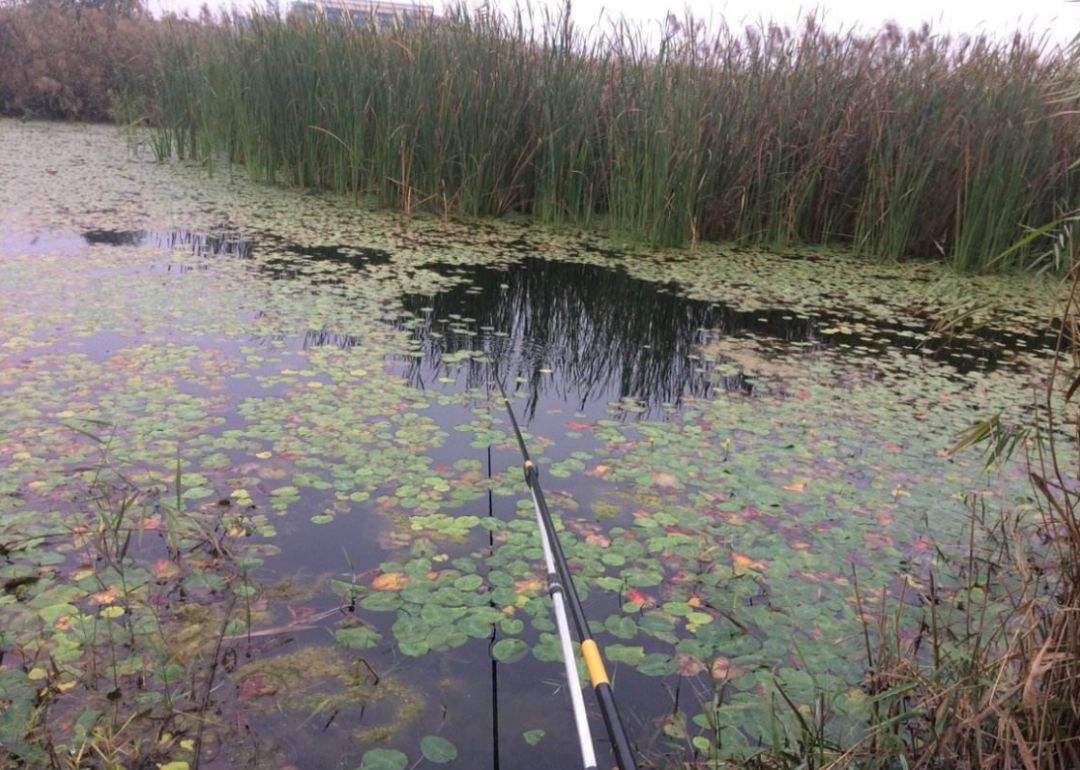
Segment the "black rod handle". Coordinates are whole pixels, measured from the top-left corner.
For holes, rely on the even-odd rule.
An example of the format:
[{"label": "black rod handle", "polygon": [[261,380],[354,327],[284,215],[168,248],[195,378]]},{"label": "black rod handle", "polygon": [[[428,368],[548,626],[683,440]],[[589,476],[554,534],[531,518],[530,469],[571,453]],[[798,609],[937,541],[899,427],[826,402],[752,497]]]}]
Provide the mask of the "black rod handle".
[{"label": "black rod handle", "polygon": [[637,765],[616,705],[610,684],[603,682],[595,687],[594,690],[612,746],[612,750],[620,770],[637,770]]}]

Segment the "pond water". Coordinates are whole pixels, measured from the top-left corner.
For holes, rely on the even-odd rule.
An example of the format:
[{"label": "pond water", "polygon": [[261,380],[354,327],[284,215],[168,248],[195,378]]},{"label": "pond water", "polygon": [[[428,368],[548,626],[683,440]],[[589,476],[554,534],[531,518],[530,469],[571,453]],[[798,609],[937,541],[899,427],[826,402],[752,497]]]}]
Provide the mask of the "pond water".
[{"label": "pond water", "polygon": [[[878,265],[816,248],[765,253],[720,245],[689,252],[621,249],[594,236],[501,222],[459,223],[362,211],[339,199],[253,185],[237,170],[155,164],[111,128],[0,122],[0,695],[0,745],[33,766],[46,745],[73,747],[138,713],[130,733],[154,738],[139,750],[156,761],[190,761],[201,744],[205,767],[396,768],[398,759],[473,768],[573,767],[576,747],[531,511],[504,412],[492,392],[496,377],[513,391],[589,615],[605,650],[626,724],[646,763],[754,752],[771,720],[794,736],[790,712],[777,708],[779,686],[799,705],[826,698],[835,735],[857,733],[866,702],[855,575],[871,612],[902,598],[916,607],[929,570],[948,570],[941,556],[965,541],[969,496],[1021,506],[1028,495],[1019,473],[983,474],[979,456],[947,453],[957,433],[981,416],[1022,416],[1051,345],[1047,286],[1031,279],[955,279],[933,265]],[[933,313],[945,304],[993,299],[957,334],[936,333]],[[25,735],[45,701],[49,717]]]}]

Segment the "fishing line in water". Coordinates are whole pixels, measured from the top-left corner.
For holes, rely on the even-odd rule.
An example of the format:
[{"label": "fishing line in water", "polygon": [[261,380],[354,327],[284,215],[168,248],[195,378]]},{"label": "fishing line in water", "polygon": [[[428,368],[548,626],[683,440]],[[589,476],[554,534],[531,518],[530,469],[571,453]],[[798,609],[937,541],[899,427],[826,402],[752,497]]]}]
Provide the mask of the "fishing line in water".
[{"label": "fishing line in water", "polygon": [[[492,713],[492,770],[500,770],[500,761],[498,685],[498,661],[492,654],[491,659],[491,691]],[[495,519],[493,492],[490,485],[487,492],[488,514],[489,519]],[[492,477],[492,448],[489,442],[486,451],[486,465],[488,482]],[[495,541],[494,536],[494,529],[489,529],[488,536],[489,557],[494,554]],[[489,643],[489,651],[497,641],[498,633],[497,627],[493,625]],[[490,383],[487,395],[490,400]],[[489,601],[489,606],[494,607],[494,603]]]},{"label": "fishing line in water", "polygon": [[511,403],[501,381],[496,377],[496,383],[507,410],[522,458],[525,480],[531,494],[548,575],[548,590],[551,595],[559,633],[567,679],[584,767],[588,770],[597,767],[591,732],[578,679],[576,661],[567,613],[569,606],[580,648],[619,770],[636,770],[637,766],[618,710],[599,648],[592,636],[539,481],[538,469],[531,459]]}]

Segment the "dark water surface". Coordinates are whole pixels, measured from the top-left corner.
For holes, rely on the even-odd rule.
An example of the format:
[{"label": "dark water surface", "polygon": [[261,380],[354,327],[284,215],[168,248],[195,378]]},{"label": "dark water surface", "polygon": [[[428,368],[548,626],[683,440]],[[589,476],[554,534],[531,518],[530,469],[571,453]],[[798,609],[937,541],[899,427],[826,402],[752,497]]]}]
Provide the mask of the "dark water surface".
[{"label": "dark water surface", "polygon": [[[406,313],[394,325],[409,330],[418,353],[404,370],[410,385],[426,388],[465,360],[464,378],[455,385],[484,388],[491,374],[513,380],[530,393],[528,412],[534,415],[541,392],[577,410],[621,399],[640,401],[650,414],[659,408],[676,406],[684,395],[706,398],[714,387],[753,394],[752,372],[720,377],[701,358],[700,347],[721,338],[753,338],[780,356],[789,351],[781,345],[843,350],[844,356],[872,358],[889,349],[917,354],[950,366],[959,374],[993,371],[1018,352],[1052,351],[1056,339],[1052,331],[1037,332],[984,326],[953,335],[935,334],[932,322],[913,319],[861,323],[857,332],[848,326],[861,319],[835,311],[797,312],[784,308],[734,309],[724,304],[688,298],[675,281],[665,284],[635,278],[620,266],[573,262],[529,256],[527,241],[514,245],[523,258],[507,266],[427,264],[423,266],[453,280],[451,287],[433,294],[403,294],[401,301]],[[235,232],[178,231],[86,231],[81,237],[85,243],[184,250],[200,257],[251,257],[257,242]],[[388,250],[359,246],[306,246],[273,240],[273,254],[258,262],[258,269],[275,278],[296,279],[312,261],[339,264],[358,270],[391,263]],[[76,235],[46,233],[2,242],[0,253],[29,243],[48,250],[75,251],[82,244]],[[302,348],[329,345],[345,349],[362,342],[357,337],[331,330],[303,331]]]},{"label": "dark water surface", "polygon": [[[725,304],[687,298],[679,284],[644,281],[616,262],[601,264],[541,258],[519,243],[517,258],[505,265],[429,263],[406,269],[436,273],[440,290],[402,293],[380,310],[387,332],[405,335],[404,349],[386,353],[387,369],[433,402],[417,412],[446,437],[425,452],[436,476],[466,460],[510,490],[518,480],[514,447],[491,437],[502,417],[487,399],[495,376],[521,394],[517,407],[545,464],[545,485],[557,508],[589,520],[575,525],[574,538],[602,540],[634,527],[647,510],[712,505],[704,497],[674,498],[661,442],[655,466],[646,463],[613,492],[600,447],[614,444],[620,462],[637,440],[662,441],[649,425],[679,420],[686,405],[721,398],[752,415],[756,398],[785,405],[804,397],[805,381],[709,352],[717,342],[741,341],[754,347],[763,362],[786,364],[806,355],[835,366],[838,383],[849,365],[870,369],[889,352],[913,356],[942,367],[945,381],[1012,367],[1015,350],[1048,350],[1052,337],[1026,330],[985,328],[947,339],[934,335],[929,321],[915,317],[885,321],[842,310],[796,311],[778,306],[742,311]],[[366,664],[402,688],[389,697],[298,715],[243,687],[262,674],[239,676],[231,696],[254,734],[243,746],[218,746],[215,767],[241,761],[313,769],[358,766],[364,726],[392,724],[391,741],[415,758],[418,737],[433,732],[454,738],[460,768],[574,767],[576,752],[560,665],[531,657],[506,665],[492,661],[490,643],[506,636],[500,632],[416,658],[394,646],[393,614],[346,609],[324,617],[342,602],[325,588],[330,575],[375,575],[388,551],[405,553],[408,541],[390,545],[381,496],[395,494],[389,484],[367,499],[343,503],[329,484],[302,487],[286,516],[273,519],[279,551],[269,553],[257,579],[313,588],[274,614],[286,631],[255,636],[244,654],[255,662],[333,640],[334,622],[354,614],[381,633],[384,643],[362,654]],[[192,333],[182,318],[163,335],[101,330],[71,335],[18,354],[23,363],[71,354],[104,367],[142,343],[183,345],[218,356],[231,375],[183,384],[181,394],[213,401],[219,419],[207,432],[226,439],[230,463],[254,463],[258,448],[242,433],[257,405],[289,398],[293,385],[275,380],[280,371],[309,368],[309,354],[363,352],[372,335],[335,327],[313,308],[310,326],[231,337]],[[258,281],[275,281],[322,298],[345,280],[323,268],[345,267],[371,282],[391,280],[381,271],[396,269],[388,250],[354,245],[305,246],[222,228],[221,232],[114,230],[1,236],[0,262],[30,252],[78,258],[92,248],[129,249],[132,263],[115,271],[150,269],[179,277],[188,269],[211,271],[240,259]],[[592,588],[585,605],[608,644],[642,645],[644,654],[677,659],[684,676],[668,671],[666,683],[627,664],[613,664],[626,721],[639,746],[658,757],[682,741],[668,719],[678,700],[697,698],[700,673],[663,638],[623,634],[617,621],[628,594]],[[411,541],[411,555],[436,551],[483,576],[538,568],[538,548],[502,553],[496,536],[478,526],[450,541]],[[737,511],[797,550],[806,534],[789,523],[810,507],[766,499],[737,484],[724,492],[718,516]],[[524,487],[511,494],[485,495],[439,506],[439,513],[513,521]],[[759,619],[713,631],[708,644],[751,647],[771,656],[778,634]],[[730,594],[732,607],[800,613],[764,579]],[[669,517],[647,542],[661,561],[680,549],[690,527]],[[796,443],[768,441],[751,460],[754,467],[784,467]],[[303,472],[305,456],[276,451],[280,478]],[[872,489],[875,476],[856,467],[844,479],[851,489]],[[269,305],[251,314],[253,324],[271,324],[276,309]],[[522,733],[537,728],[547,733],[535,749],[523,741]],[[306,434],[333,433],[333,411]],[[847,459],[861,456],[855,438],[840,438]],[[538,644],[543,623],[520,632],[529,645]],[[686,582],[680,560],[670,556],[674,583]],[[698,660],[702,634],[679,653]],[[825,516],[806,531],[826,532],[838,522]],[[327,522],[314,526],[311,516],[348,508]],[[665,598],[645,580],[639,584],[657,603]],[[623,557],[616,553],[607,575],[619,575]],[[728,460],[717,438],[713,466]],[[325,388],[335,384],[325,376],[311,381]],[[260,349],[274,352],[272,363],[260,359]],[[794,563],[785,575],[810,570]],[[710,430],[714,416],[700,420]]]},{"label": "dark water surface", "polygon": [[683,396],[706,397],[715,386],[752,395],[754,385],[751,373],[719,377],[702,360],[700,347],[723,337],[756,339],[779,357],[794,349],[786,346],[843,349],[846,356],[872,359],[888,349],[917,354],[948,365],[958,373],[993,371],[1017,350],[1052,350],[1055,335],[989,328],[947,338],[932,334],[932,323],[915,321],[874,322],[859,332],[846,328],[855,319],[836,312],[803,313],[780,307],[740,311],[723,304],[687,298],[676,283],[660,284],[635,278],[620,268],[526,256],[508,267],[431,265],[433,269],[460,282],[435,296],[406,295],[402,303],[418,322],[410,327],[422,356],[407,370],[410,383],[422,387],[443,373],[442,358],[482,350],[485,360],[470,368],[462,386],[481,387],[493,361],[499,377],[516,380],[530,392],[530,412],[542,392],[551,391],[554,399],[583,410],[591,404],[631,398],[652,408],[677,404]]}]

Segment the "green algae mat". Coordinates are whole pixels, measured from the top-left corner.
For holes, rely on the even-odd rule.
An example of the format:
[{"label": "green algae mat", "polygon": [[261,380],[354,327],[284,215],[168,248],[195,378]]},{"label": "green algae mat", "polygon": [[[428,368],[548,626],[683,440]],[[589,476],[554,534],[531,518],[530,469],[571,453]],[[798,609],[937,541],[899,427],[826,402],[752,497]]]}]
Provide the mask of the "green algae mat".
[{"label": "green algae mat", "polygon": [[[742,757],[797,738],[797,711],[825,707],[835,741],[857,737],[867,710],[863,622],[886,602],[918,602],[929,575],[966,547],[972,499],[1024,508],[1029,494],[1018,468],[988,475],[977,453],[949,453],[958,433],[983,416],[1023,419],[1051,344],[1049,284],[1031,278],[957,278],[930,264],[881,264],[821,249],[756,249],[706,245],[687,251],[641,251],[583,233],[539,230],[517,221],[462,223],[367,211],[348,200],[256,185],[239,169],[164,165],[115,128],[0,122],[0,752],[12,767],[67,766],[365,768],[575,766],[576,748],[534,522],[506,415],[492,393],[493,376],[507,383],[524,422],[579,588],[607,658],[626,724],[644,760],[657,763]],[[965,325],[937,332],[941,308],[968,307]]]}]

